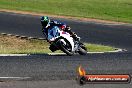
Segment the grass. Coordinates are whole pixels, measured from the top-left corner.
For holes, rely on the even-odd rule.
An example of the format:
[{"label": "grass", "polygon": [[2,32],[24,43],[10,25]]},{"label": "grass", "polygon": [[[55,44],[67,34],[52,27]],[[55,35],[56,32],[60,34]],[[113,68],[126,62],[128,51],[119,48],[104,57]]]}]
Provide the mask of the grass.
[{"label": "grass", "polygon": [[[1,40],[0,45],[0,54],[25,54],[23,53],[31,54],[35,54],[39,53],[38,54],[50,53],[52,52],[48,49],[49,47],[49,43],[48,43],[44,40],[39,40],[35,39],[29,40],[17,38],[13,36],[6,36],[0,35],[0,42]],[[85,43],[85,44],[89,51],[95,52],[98,51],[111,51],[115,50],[115,48],[107,46],[93,44],[89,44]],[[58,52],[60,52],[59,50]]]},{"label": "grass", "polygon": [[34,12],[45,13],[59,15],[72,16],[76,17],[93,18],[109,20],[115,21],[119,21],[132,23],[132,0],[0,0],[0,9],[9,9],[14,10],[29,11]]}]

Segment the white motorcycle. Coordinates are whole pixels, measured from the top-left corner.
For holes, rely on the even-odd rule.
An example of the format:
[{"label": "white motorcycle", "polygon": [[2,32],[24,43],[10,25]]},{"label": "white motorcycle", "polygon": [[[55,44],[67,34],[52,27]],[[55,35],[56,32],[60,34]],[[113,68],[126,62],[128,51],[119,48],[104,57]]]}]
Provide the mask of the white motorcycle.
[{"label": "white motorcycle", "polygon": [[54,42],[50,45],[49,49],[53,52],[57,50],[61,50],[62,51],[68,55],[71,56],[75,54],[86,55],[87,54],[87,50],[84,44],[79,41],[75,41],[68,32],[63,31],[58,28],[58,32],[56,33],[57,35],[57,37],[56,37]]}]

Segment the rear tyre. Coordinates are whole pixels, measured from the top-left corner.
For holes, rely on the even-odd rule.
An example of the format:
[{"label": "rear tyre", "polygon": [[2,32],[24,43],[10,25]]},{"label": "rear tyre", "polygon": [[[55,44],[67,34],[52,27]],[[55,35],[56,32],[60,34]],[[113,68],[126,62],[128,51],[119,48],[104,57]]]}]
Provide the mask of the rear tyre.
[{"label": "rear tyre", "polygon": [[80,46],[78,53],[81,55],[86,55],[87,54],[87,50],[86,50],[81,47]]}]

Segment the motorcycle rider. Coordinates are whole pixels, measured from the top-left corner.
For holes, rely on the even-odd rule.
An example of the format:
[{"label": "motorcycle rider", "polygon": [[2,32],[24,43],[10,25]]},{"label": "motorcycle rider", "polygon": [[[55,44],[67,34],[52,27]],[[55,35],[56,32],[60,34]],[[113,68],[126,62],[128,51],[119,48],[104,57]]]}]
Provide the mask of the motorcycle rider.
[{"label": "motorcycle rider", "polygon": [[67,25],[63,23],[61,23],[57,21],[51,20],[53,21],[50,20],[48,16],[43,16],[41,17],[42,31],[43,33],[46,37],[47,41],[51,43],[51,42],[55,41],[56,34],[57,32],[57,28],[56,27],[60,28],[59,29],[69,33],[73,38],[75,41],[79,41],[80,40],[80,36],[79,38],[75,33],[71,31],[71,28]]}]

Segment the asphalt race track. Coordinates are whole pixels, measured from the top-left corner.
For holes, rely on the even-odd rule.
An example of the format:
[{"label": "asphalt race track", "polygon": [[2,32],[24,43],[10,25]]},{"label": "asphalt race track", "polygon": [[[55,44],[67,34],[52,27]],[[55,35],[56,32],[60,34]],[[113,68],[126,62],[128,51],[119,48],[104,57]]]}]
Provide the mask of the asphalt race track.
[{"label": "asphalt race track", "polygon": [[[58,19],[64,22],[71,26],[76,33],[82,38],[82,41],[87,42],[100,44],[109,45],[128,50],[124,52],[113,53],[95,54],[89,54],[85,56],[78,56],[80,55],[72,56],[56,55],[52,56],[44,55],[36,55],[19,57],[15,56],[9,57],[0,57],[0,81],[4,81],[0,83],[0,88],[81,88],[79,87],[88,88],[132,88],[132,84],[89,84],[82,86],[78,85],[75,79],[76,79],[77,73],[77,69],[81,64],[85,69],[87,74],[128,74],[132,75],[132,26],[130,25],[109,25],[99,24],[91,22],[85,22],[62,19]],[[40,17],[38,16],[24,15],[20,14],[8,13],[0,12],[0,33],[8,33],[22,35],[36,37],[43,37],[42,33],[41,32]],[[8,80],[1,77],[27,77],[25,78],[16,78],[8,79]]]}]

